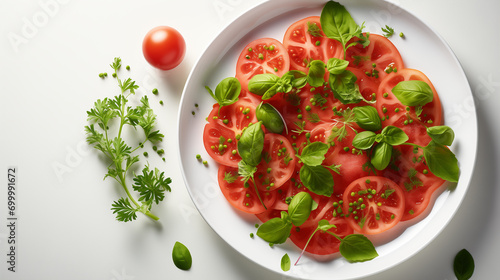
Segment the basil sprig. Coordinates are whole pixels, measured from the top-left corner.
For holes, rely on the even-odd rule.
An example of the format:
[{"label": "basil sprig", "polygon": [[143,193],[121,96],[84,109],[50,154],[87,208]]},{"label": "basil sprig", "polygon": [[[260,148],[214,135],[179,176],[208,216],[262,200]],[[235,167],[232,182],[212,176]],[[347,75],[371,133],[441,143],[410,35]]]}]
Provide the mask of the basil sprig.
[{"label": "basil sprig", "polygon": [[340,101],[344,104],[355,104],[364,101],[368,103],[374,103],[365,99],[360,92],[358,84],[356,84],[357,78],[355,74],[350,71],[346,69],[349,63],[348,61],[336,58],[330,58],[326,64],[326,68],[329,72],[329,79],[328,83],[336,99]]},{"label": "basil sprig", "polygon": [[393,86],[392,92],[403,105],[408,106],[422,106],[433,101],[433,92],[429,85],[426,82],[417,80],[411,80],[409,81],[405,81],[399,82],[394,88]]},{"label": "basil sprig", "polygon": [[[273,218],[260,225],[257,231],[257,235],[265,241],[274,244],[282,244],[287,240],[291,233],[293,226],[297,227],[303,224],[309,217],[311,212],[317,205],[314,201],[309,193],[305,192],[301,192],[293,196],[289,205],[288,212],[282,210],[280,217]],[[361,234],[352,234],[342,238],[329,230],[336,227],[334,224],[330,224],[328,220],[320,220],[317,227],[310,236],[295,264],[296,265],[299,261],[310,241],[318,230],[330,234],[336,238],[341,242],[339,250],[342,256],[351,262],[360,262],[370,260],[379,256],[370,240]],[[285,255],[281,261],[281,266],[284,271],[288,271],[290,264],[289,256]]]},{"label": "basil sprig", "polygon": [[347,49],[352,46],[359,42],[355,42],[347,45],[350,40],[354,37],[362,37],[362,30],[364,27],[362,24],[361,28],[353,19],[350,14],[343,5],[333,1],[328,1],[324,7],[321,14],[320,19],[321,26],[325,35],[330,38],[338,41],[342,44],[344,52],[344,58],[345,58]]},{"label": "basil sprig", "polygon": [[224,106],[230,105],[238,101],[241,90],[241,85],[238,79],[233,77],[229,77],[224,79],[216,86],[215,93],[207,86],[205,87],[209,93],[217,102],[220,105],[219,110],[220,114],[220,109]]},{"label": "basil sprig", "polygon": [[301,155],[295,155],[304,163],[299,172],[300,179],[307,188],[318,195],[331,196],[333,193],[334,181],[332,175],[325,166],[321,165],[329,148],[327,144],[320,142],[312,142],[303,148]]},{"label": "basil sprig", "polygon": [[256,115],[257,119],[263,123],[267,130],[273,133],[281,134],[285,128],[285,123],[282,116],[277,109],[273,106],[267,103],[261,103],[256,110]]},{"label": "basil sprig", "polygon": [[430,171],[436,176],[445,180],[452,182],[458,182],[460,172],[457,159],[453,152],[447,146],[452,144],[454,137],[454,132],[450,127],[446,126],[427,127],[427,133],[432,139],[426,146],[422,146],[411,143],[406,143],[408,137],[404,131],[397,127],[391,126],[386,126],[379,135],[371,131],[364,131],[357,134],[354,138],[352,143],[355,148],[362,150],[367,150],[371,149],[371,158],[370,163],[378,170],[383,170],[389,165],[392,156],[393,146],[404,145],[410,145],[417,149],[422,149],[424,158]]},{"label": "basil sprig", "polygon": [[259,200],[265,209],[268,210],[261,197],[255,181],[254,175],[257,170],[257,166],[260,162],[262,158],[262,153],[264,146],[264,141],[265,135],[262,129],[262,122],[258,122],[254,124],[249,124],[243,131],[237,145],[238,152],[242,160],[238,164],[238,174],[243,178],[244,184],[247,185],[249,180],[253,181],[254,188]]},{"label": "basil sprig", "polygon": [[266,100],[272,98],[276,94],[281,92],[283,93],[287,93],[291,92],[293,88],[301,88],[305,86],[307,81],[307,75],[300,71],[296,70],[292,70],[287,72],[281,77],[269,73],[263,74],[258,74],[250,79],[248,87],[249,91],[255,94],[262,96],[262,100]]},{"label": "basil sprig", "polygon": [[[352,143],[355,148],[362,150],[367,150],[373,147],[371,155],[371,164],[378,170],[383,170],[389,165],[392,154],[393,146],[400,145],[406,142],[409,138],[403,130],[394,126],[387,126],[378,134],[371,131],[364,131],[357,134],[354,138]],[[375,142],[379,142],[376,145]]]},{"label": "basil sprig", "polygon": [[337,238],[340,242],[339,251],[346,260],[350,262],[362,262],[374,259],[378,254],[374,246],[370,240],[361,234],[352,234],[348,235],[343,238],[340,237],[334,233],[328,230],[332,228],[336,228],[336,226],[323,219],[319,221],[317,227],[310,236],[297,260],[295,264],[296,265],[300,259],[312,238],[318,230],[329,234]]},{"label": "basil sprig", "polygon": [[285,242],[290,235],[293,225],[298,226],[302,225],[307,220],[314,205],[312,198],[309,193],[304,192],[300,192],[293,197],[288,208],[288,212],[284,211],[281,212],[281,217],[274,218],[267,221],[258,228],[257,235],[265,241],[274,244],[281,244]]}]

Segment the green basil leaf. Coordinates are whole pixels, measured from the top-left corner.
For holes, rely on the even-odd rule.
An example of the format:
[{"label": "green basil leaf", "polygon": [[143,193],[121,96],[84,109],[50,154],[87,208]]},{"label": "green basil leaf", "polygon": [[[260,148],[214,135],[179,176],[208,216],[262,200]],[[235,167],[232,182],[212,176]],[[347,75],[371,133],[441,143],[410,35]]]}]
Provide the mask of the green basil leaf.
[{"label": "green basil leaf", "polygon": [[267,130],[273,133],[281,134],[285,127],[284,123],[283,118],[276,108],[271,105],[267,103],[261,103],[256,110],[256,115],[257,119],[263,123]]},{"label": "green basil leaf", "polygon": [[433,92],[430,86],[425,82],[417,80],[412,80],[408,81],[404,81],[400,82],[394,87],[393,86],[392,92],[398,99],[403,105],[410,106],[422,106],[432,101],[433,99]]},{"label": "green basil leaf", "polygon": [[230,105],[238,101],[239,95],[241,91],[241,85],[237,78],[229,77],[222,80],[217,86],[215,90],[215,95],[216,99],[221,106],[225,106]]},{"label": "green basil leaf", "polygon": [[270,243],[277,244],[281,244],[285,242],[289,236],[292,228],[292,224],[290,222],[280,218],[274,218],[267,221],[259,227],[256,234],[265,241]]},{"label": "green basil leaf", "polygon": [[312,208],[313,200],[310,194],[306,192],[298,192],[292,199],[289,205],[288,210],[289,216],[294,226],[301,226],[308,218],[311,212]]},{"label": "green basil leaf", "polygon": [[363,131],[359,133],[354,137],[352,144],[355,148],[362,150],[366,150],[372,147],[375,142],[376,137],[376,133],[375,133],[371,131]]},{"label": "green basil leaf", "polygon": [[336,58],[330,58],[327,62],[326,69],[327,67],[328,72],[335,75],[340,74],[342,74],[346,69],[349,64],[349,61],[344,60]]},{"label": "green basil leaf", "polygon": [[249,125],[246,129],[242,132],[241,137],[237,144],[238,153],[241,157],[243,161],[252,166],[256,166],[260,163],[262,155],[264,144],[264,132],[261,127],[262,122],[257,122],[259,123]]},{"label": "green basil leaf", "polygon": [[404,143],[409,139],[405,132],[401,129],[397,127],[393,126],[387,126],[381,131],[381,135],[383,135],[383,142],[385,142],[389,144],[394,146],[403,144]]},{"label": "green basil leaf", "polygon": [[322,11],[320,18],[320,23],[324,33],[328,37],[337,40],[342,43],[345,51],[345,47],[349,40],[355,36],[360,33],[361,29],[352,18],[348,11],[345,8],[345,7],[338,3],[333,1],[327,2]]},{"label": "green basil leaf", "polygon": [[323,219],[318,222],[318,229],[323,231],[327,231],[332,228],[336,228],[337,227],[333,224],[330,224],[328,220]]},{"label": "green basil leaf", "polygon": [[274,85],[270,88],[263,94],[261,98],[262,100],[266,100],[271,98],[276,94],[278,93],[278,88],[279,86],[277,82],[275,85]]},{"label": "green basil leaf", "polygon": [[302,182],[308,189],[317,194],[326,196],[330,197],[333,193],[333,188],[334,184],[333,177],[326,167],[320,165],[316,166],[311,166],[303,165],[300,170],[299,175]]},{"label": "green basil leaf", "polygon": [[177,241],[174,245],[172,253],[172,258],[174,263],[176,267],[182,270],[188,270],[191,268],[192,264],[192,257],[189,250],[188,249],[185,245]]},{"label": "green basil leaf", "polygon": [[380,130],[382,127],[382,122],[379,116],[377,109],[371,106],[362,106],[358,107],[352,108],[356,118],[356,123],[362,128],[366,130],[375,131]]},{"label": "green basil leaf", "polygon": [[340,101],[344,104],[353,104],[361,102],[364,99],[359,90],[359,86],[355,83],[357,78],[351,71],[345,70],[342,74],[336,75],[330,74],[329,79],[329,84],[334,94],[334,97]]},{"label": "green basil leaf", "polygon": [[340,252],[343,257],[350,262],[362,262],[374,259],[378,254],[373,244],[368,238],[363,235],[359,234],[351,234],[342,239],[339,249]]},{"label": "green basil leaf", "polygon": [[325,65],[323,61],[319,60],[314,60],[310,62],[309,67],[309,71],[307,77],[307,82],[313,87],[319,87],[323,85],[324,81],[325,69]]},{"label": "green basil leaf", "polygon": [[443,145],[448,146],[452,145],[455,136],[454,132],[450,127],[446,126],[442,125],[444,126],[438,126],[428,127],[427,129],[427,133],[431,138],[433,140],[437,143]]},{"label": "green basil leaf", "polygon": [[307,82],[307,74],[301,71],[297,70],[291,70],[284,74],[292,77],[292,87],[298,89],[303,87],[306,86]]},{"label": "green basil leaf", "polygon": [[320,142],[313,142],[304,147],[304,148],[301,155],[297,157],[306,165],[310,166],[314,166],[321,165],[329,148],[327,144]]},{"label": "green basil leaf", "polygon": [[454,259],[453,267],[454,273],[458,280],[467,280],[471,278],[473,274],[475,267],[475,265],[474,260],[472,256],[466,249],[462,249],[462,250],[458,252]]},{"label": "green basil leaf", "polygon": [[458,161],[453,153],[450,149],[443,145],[439,144],[432,139],[427,146],[423,150],[424,157],[427,164],[431,172],[435,175],[445,180],[452,182],[458,182],[459,176],[460,171],[458,165]]},{"label": "green basil leaf", "polygon": [[277,83],[280,78],[277,76],[273,74],[265,73],[267,74],[258,74],[251,78],[248,85],[248,90],[253,93],[261,96],[263,95]]},{"label": "green basil leaf", "polygon": [[289,256],[287,253],[282,257],[281,262],[281,267],[282,271],[289,271],[291,267],[291,261]]},{"label": "green basil leaf", "polygon": [[392,154],[392,146],[389,144],[385,142],[381,142],[376,145],[373,150],[371,158],[371,164],[378,170],[382,170],[386,168],[390,162]]}]

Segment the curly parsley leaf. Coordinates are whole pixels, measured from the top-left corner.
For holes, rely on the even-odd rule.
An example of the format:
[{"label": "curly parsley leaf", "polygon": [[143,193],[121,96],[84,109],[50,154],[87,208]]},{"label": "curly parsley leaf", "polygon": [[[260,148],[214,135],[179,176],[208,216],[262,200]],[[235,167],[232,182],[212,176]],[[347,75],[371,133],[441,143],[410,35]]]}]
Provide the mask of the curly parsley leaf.
[{"label": "curly parsley leaf", "polygon": [[111,210],[112,210],[115,215],[116,213],[116,219],[119,221],[125,222],[135,220],[137,217],[136,213],[137,209],[133,207],[128,199],[129,198],[125,198],[121,197],[118,201],[113,202]]},{"label": "curly parsley leaf", "polygon": [[[136,164],[140,162],[139,155],[134,153],[144,148],[144,143],[148,141],[155,143],[163,140],[164,135],[155,129],[156,121],[156,115],[150,107],[147,97],[143,96],[140,100],[140,104],[136,106],[129,105],[129,96],[134,95],[139,87],[130,77],[122,81],[118,76],[122,60],[117,56],[109,66],[114,70],[113,76],[116,80],[122,93],[112,98],[98,99],[87,113],[89,125],[85,126],[86,139],[89,145],[102,152],[111,163],[104,178],[112,178],[118,182],[126,193],[126,197],[122,197],[112,203],[112,210],[117,220],[125,222],[131,221],[137,218],[136,212],[141,212],[155,220],[160,219],[149,211],[153,203],[157,204],[164,199],[164,193],[170,190],[171,179],[167,177],[155,167],[154,171],[147,166],[143,168],[143,173],[133,178],[133,189],[139,193],[139,200],[135,199],[129,189],[129,176]],[[141,126],[145,134],[136,138],[144,138],[137,146],[129,145],[121,136],[126,126],[132,127],[134,132]]]},{"label": "curly parsley leaf", "polygon": [[386,24],[384,29],[384,27],[381,28],[384,34],[382,35],[387,38],[391,37],[394,33],[394,29],[387,25]]}]

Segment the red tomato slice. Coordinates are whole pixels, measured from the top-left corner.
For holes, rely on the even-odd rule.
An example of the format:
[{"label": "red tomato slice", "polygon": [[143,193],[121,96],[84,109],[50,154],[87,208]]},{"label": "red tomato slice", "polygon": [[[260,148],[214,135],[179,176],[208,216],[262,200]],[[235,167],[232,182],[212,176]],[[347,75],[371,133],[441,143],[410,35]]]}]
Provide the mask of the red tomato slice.
[{"label": "red tomato slice", "polygon": [[295,157],[295,153],[292,146],[286,137],[278,134],[270,133],[266,133],[264,141],[264,149],[262,153],[262,161],[257,167],[257,171],[254,176],[258,187],[262,190],[274,190],[280,187],[291,178],[294,171],[297,158]]},{"label": "red tomato slice", "polygon": [[393,180],[404,190],[405,206],[402,221],[411,220],[422,214],[429,206],[432,194],[444,184],[444,180],[432,174],[425,164],[421,149],[415,154],[412,146],[396,146],[394,151],[398,155],[393,166],[389,166],[384,172],[384,176]]},{"label": "red tomato slice", "polygon": [[[249,181],[249,186],[245,187],[244,183],[241,179],[241,177],[234,178],[234,182],[230,183],[223,178],[227,177],[238,176],[238,169],[236,168],[220,165],[218,172],[218,180],[220,188],[224,196],[233,207],[247,213],[254,214],[263,213],[261,212],[267,211],[260,201],[255,190],[253,183]],[[260,196],[264,204],[268,207],[272,206],[276,199],[276,191],[259,191]]]},{"label": "red tomato slice", "polygon": [[236,77],[240,82],[243,90],[248,90],[248,83],[251,78],[257,74],[270,73],[274,74],[280,77],[284,74],[289,71],[290,65],[290,60],[287,52],[284,46],[280,42],[275,39],[269,38],[261,38],[263,39],[258,39],[248,44],[242,51],[238,59],[236,67]]},{"label": "red tomato slice", "polygon": [[302,71],[306,73],[308,72],[307,63],[312,60],[321,60],[326,63],[328,59],[334,57],[339,58],[343,58],[343,51],[341,43],[335,40],[326,37],[321,28],[319,16],[312,16],[300,20],[292,24],[287,30],[284,36],[283,44],[287,50],[290,57],[290,69]]},{"label": "red tomato slice", "polygon": [[[418,119],[430,126],[437,125],[441,125],[443,121],[441,103],[438,95],[434,87],[431,82],[425,74],[415,69],[399,69],[396,73],[392,73],[385,79],[380,84],[377,94],[377,101],[376,106],[380,116],[387,116],[383,123],[385,125],[396,125],[395,122],[401,119],[400,117],[409,113],[409,117],[405,118],[409,121],[411,119],[417,120]],[[402,105],[397,98],[392,92],[392,90],[400,81],[409,81],[412,80],[418,80],[426,82],[431,88],[433,92],[433,101],[423,106],[420,116],[416,116],[415,107],[410,107],[410,111],[406,112],[406,106]]]},{"label": "red tomato slice", "polygon": [[377,176],[366,176],[358,179],[352,182],[346,189],[343,196],[343,212],[347,216],[347,220],[351,227],[356,231],[365,234],[377,234],[385,231],[396,225],[402,219],[405,206],[405,201],[403,191],[397,184],[388,178]]},{"label": "red tomato slice", "polygon": [[[364,73],[368,73],[372,80],[379,83],[389,74],[384,71],[388,67],[396,68],[398,71],[404,68],[404,64],[400,54],[396,47],[392,43],[391,41],[383,36],[375,34],[370,34],[369,36],[370,44],[364,49],[362,45],[357,44],[347,49],[346,58],[350,63],[349,66],[359,69]],[[358,38],[353,38],[349,43],[359,40]],[[376,71],[378,71],[376,76],[371,74]],[[374,63],[376,67],[372,67]]]},{"label": "red tomato slice", "polygon": [[[237,144],[236,135],[240,135],[244,127],[247,127],[249,123],[256,123],[257,121],[255,114],[256,105],[248,99],[242,98],[232,105],[224,106],[219,110],[219,104],[214,104],[213,108],[207,119],[209,123],[205,125],[203,136],[203,140],[206,151],[215,161],[221,164],[234,167],[237,167],[241,158],[237,153],[233,153],[233,151],[237,151]],[[221,149],[218,148],[222,145]]]},{"label": "red tomato slice", "polygon": [[[313,195],[313,199],[318,203],[318,208],[312,211],[308,220],[304,224],[299,227],[294,226],[291,232],[290,240],[301,249],[304,248],[311,235],[317,227],[320,220],[326,220],[331,224],[333,224],[337,227],[328,230],[342,238],[354,232],[347,222],[345,218],[341,217],[337,212],[339,199],[334,196],[330,197],[318,196]],[[339,251],[340,242],[337,238],[330,234],[322,231],[317,231],[311,239],[305,250],[307,252],[318,255],[327,255],[335,253]]]}]

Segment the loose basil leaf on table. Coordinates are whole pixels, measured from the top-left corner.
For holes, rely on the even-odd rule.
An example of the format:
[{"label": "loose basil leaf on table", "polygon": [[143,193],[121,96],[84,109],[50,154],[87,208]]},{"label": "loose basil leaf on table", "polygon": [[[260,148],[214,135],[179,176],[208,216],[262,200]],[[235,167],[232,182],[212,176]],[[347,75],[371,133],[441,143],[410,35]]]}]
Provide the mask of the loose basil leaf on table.
[{"label": "loose basil leaf on table", "polygon": [[462,250],[458,252],[454,259],[453,267],[454,273],[458,280],[467,280],[471,278],[473,274],[475,267],[475,265],[474,260],[472,256],[466,249],[462,249]]},{"label": "loose basil leaf on table", "polygon": [[185,245],[177,241],[174,245],[172,253],[172,258],[174,263],[176,267],[182,270],[188,270],[191,268],[192,264],[192,257],[189,250],[188,249]]},{"label": "loose basil leaf on table", "polygon": [[392,92],[403,105],[408,106],[422,106],[433,101],[433,92],[430,86],[426,82],[417,80],[411,80],[409,81],[405,81],[399,82],[394,88],[393,86]]}]

